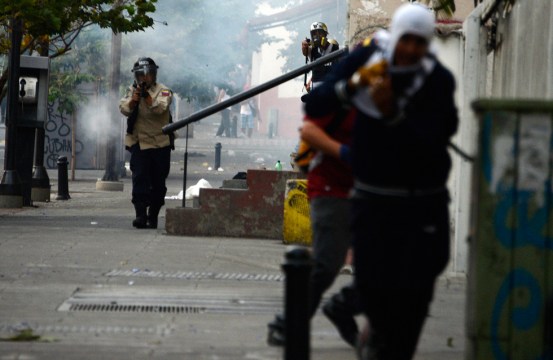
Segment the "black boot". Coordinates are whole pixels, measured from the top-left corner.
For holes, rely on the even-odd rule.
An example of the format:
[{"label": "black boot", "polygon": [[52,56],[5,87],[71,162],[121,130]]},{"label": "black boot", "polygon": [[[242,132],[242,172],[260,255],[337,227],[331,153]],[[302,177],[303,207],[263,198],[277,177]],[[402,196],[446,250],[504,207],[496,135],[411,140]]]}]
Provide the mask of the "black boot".
[{"label": "black boot", "polygon": [[161,206],[150,206],[148,209],[148,216],[147,218],[148,228],[155,229],[157,229],[158,221],[158,215],[160,211]]},{"label": "black boot", "polygon": [[359,332],[357,324],[353,316],[360,312],[358,303],[357,294],[353,286],[350,285],[342,288],[341,292],[334,295],[329,300],[322,308],[324,315],[334,324],[343,340],[353,347],[355,348]]},{"label": "black boot", "polygon": [[284,346],[286,341],[285,336],[285,323],[284,316],[279,314],[280,315],[276,315],[275,319],[268,324],[268,332],[267,341],[269,345],[274,346]]},{"label": "black boot", "polygon": [[146,204],[142,203],[135,203],[134,205],[136,214],[136,218],[133,220],[132,225],[137,228],[141,229],[147,227],[147,208]]}]

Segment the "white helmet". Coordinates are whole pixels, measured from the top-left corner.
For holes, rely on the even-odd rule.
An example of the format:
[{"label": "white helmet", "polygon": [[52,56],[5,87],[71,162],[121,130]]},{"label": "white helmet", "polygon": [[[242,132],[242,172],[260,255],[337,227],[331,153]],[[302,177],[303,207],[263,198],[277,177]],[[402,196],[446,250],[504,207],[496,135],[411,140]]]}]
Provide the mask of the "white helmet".
[{"label": "white helmet", "polygon": [[327,34],[328,34],[328,30],[326,24],[322,22],[316,22],[312,23],[310,28],[310,32],[312,32],[316,30],[322,30]]},{"label": "white helmet", "polygon": [[[322,22],[315,22],[311,24],[310,32],[311,38],[315,47],[317,47],[321,46],[325,47],[328,42],[326,38],[328,34],[328,30],[326,24]],[[321,31],[325,33],[322,35],[320,34]]]}]

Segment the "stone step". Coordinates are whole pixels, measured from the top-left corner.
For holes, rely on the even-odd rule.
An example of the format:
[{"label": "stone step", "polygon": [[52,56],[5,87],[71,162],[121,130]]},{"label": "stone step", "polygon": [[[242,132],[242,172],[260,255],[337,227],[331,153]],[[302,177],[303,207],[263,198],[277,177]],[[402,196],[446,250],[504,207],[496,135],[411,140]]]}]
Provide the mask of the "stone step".
[{"label": "stone step", "polygon": [[166,213],[166,230],[168,235],[197,236],[213,236],[276,239],[283,240],[283,218],[286,180],[304,178],[303,174],[290,171],[256,170],[251,169],[247,171],[246,189],[232,188],[201,188],[199,194],[198,207],[192,208],[167,208]]}]

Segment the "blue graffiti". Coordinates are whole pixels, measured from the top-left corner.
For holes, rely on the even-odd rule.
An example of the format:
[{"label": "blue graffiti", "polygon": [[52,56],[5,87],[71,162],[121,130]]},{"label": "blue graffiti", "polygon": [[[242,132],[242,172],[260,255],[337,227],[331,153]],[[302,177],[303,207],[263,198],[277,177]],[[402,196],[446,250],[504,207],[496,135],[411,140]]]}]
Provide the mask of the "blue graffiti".
[{"label": "blue graffiti", "polygon": [[[509,249],[517,248],[527,246],[534,246],[540,249],[553,249],[553,242],[550,237],[544,236],[544,230],[547,224],[548,216],[547,202],[541,207],[536,209],[530,215],[530,206],[531,200],[535,193],[525,190],[520,190],[516,192],[511,188],[498,191],[499,200],[494,215],[494,231],[499,242],[505,247]],[[508,222],[509,213],[514,210],[514,223],[510,226]],[[513,230],[516,228],[517,234],[516,238]],[[514,206],[516,200],[516,207]]]},{"label": "blue graffiti", "polygon": [[[517,288],[526,288],[529,293],[530,300],[525,307],[516,307],[512,310],[511,319],[515,328],[522,331],[530,329],[536,325],[539,320],[542,307],[542,294],[540,285],[533,275],[524,269],[519,268],[511,271],[504,280],[498,292],[492,313],[491,329],[492,348],[495,359],[502,360],[508,360],[509,357],[501,347],[500,342],[499,333],[501,317],[503,310],[508,304],[509,296]],[[542,359],[543,357],[539,356],[535,359]]]}]

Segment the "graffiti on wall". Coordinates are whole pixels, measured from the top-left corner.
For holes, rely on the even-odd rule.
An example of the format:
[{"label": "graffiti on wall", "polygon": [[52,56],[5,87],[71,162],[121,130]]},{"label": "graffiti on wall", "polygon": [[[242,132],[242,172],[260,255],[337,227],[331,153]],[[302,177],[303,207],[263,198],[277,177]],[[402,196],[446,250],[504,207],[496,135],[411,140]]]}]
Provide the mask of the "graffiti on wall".
[{"label": "graffiti on wall", "polygon": [[94,168],[96,165],[95,160],[96,146],[95,139],[87,138],[85,134],[78,129],[72,129],[71,122],[71,115],[67,114],[60,110],[56,101],[48,103],[48,117],[45,126],[44,163],[45,167],[51,169],[57,167],[57,159],[61,156],[66,156],[69,161],[72,156],[73,147],[72,136],[72,131],[76,130],[75,142],[76,166],[81,169]]}]

